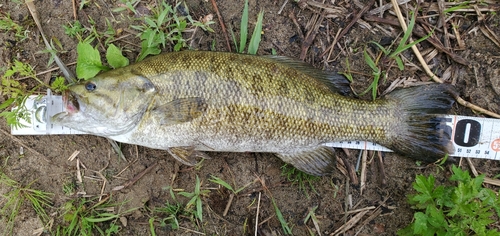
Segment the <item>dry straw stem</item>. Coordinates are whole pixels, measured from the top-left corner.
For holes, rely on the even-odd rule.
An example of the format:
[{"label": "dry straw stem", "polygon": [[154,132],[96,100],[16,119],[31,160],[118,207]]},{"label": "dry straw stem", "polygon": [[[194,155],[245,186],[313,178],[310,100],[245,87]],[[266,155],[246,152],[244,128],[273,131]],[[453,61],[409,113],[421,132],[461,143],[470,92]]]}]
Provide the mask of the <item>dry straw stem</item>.
[{"label": "dry straw stem", "polygon": [[[491,111],[485,109],[468,102],[461,98],[462,97],[457,96],[455,98],[459,104],[460,104],[473,110],[495,118],[500,118],[500,115]],[[417,48],[415,44],[411,48],[421,64],[424,70],[435,82],[439,83],[443,83],[443,80],[441,79],[432,72]],[[397,0],[391,0],[396,14],[402,28],[405,33],[408,29],[405,21],[398,4],[397,5]],[[411,42],[411,38],[408,40]]]},{"label": "dry straw stem", "polygon": [[360,195],[364,194],[363,193],[363,191],[366,186],[366,174],[367,160],[368,152],[367,150],[363,150],[361,165],[361,169],[360,184]]},{"label": "dry straw stem", "polygon": [[255,236],[259,235],[258,234],[258,225],[259,225],[258,223],[260,208],[261,192],[259,192],[257,206],[256,212],[255,225]]},{"label": "dry straw stem", "polygon": [[[488,178],[490,177],[485,177],[483,183],[489,184],[497,186],[500,186],[500,180],[496,179]],[[470,158],[465,158],[467,161],[472,173],[476,178],[479,175],[477,171]]]},{"label": "dry straw stem", "polygon": [[[355,168],[348,159],[341,155],[340,154],[340,158],[338,156],[337,159],[340,159],[340,160],[345,168],[344,169],[347,173],[349,178],[350,178],[352,184],[357,185],[359,184]],[[350,160],[354,160],[355,158],[347,148],[343,148],[343,149],[347,156]]]},{"label": "dry straw stem", "polygon": [[331,236],[334,235],[340,235],[342,234],[353,227],[362,219],[364,215],[370,211],[371,210],[366,210],[360,212],[353,217],[343,225],[337,229],[337,230],[330,234]]},{"label": "dry straw stem", "polygon": [[496,35],[485,23],[485,18],[477,6],[474,6],[475,11],[476,9],[476,13],[478,16],[478,20],[480,24],[479,29],[480,27],[481,32],[494,43],[498,47],[500,47],[500,40]]},{"label": "dry straw stem", "polygon": [[[36,8],[33,2],[35,0],[26,0],[25,2],[34,21],[37,26],[40,33],[47,49],[52,51],[52,48],[45,36],[43,29],[39,20]],[[69,83],[73,83],[76,77],[67,67],[54,52],[53,54],[54,60],[61,70],[65,77]]]},{"label": "dry straw stem", "polygon": [[158,163],[156,163],[145,169],[134,177],[126,182],[124,184],[113,188],[112,191],[119,191],[130,186],[134,184],[147,173],[151,171],[152,169],[156,167]]},{"label": "dry straw stem", "polygon": [[72,4],[73,12],[74,19],[75,21],[78,20],[77,13],[76,0],[72,0]]},{"label": "dry straw stem", "polygon": [[[351,28],[361,17],[366,12],[375,4],[375,0],[372,0],[362,9],[355,15],[351,21],[341,32],[337,38],[340,38],[344,36]],[[327,52],[329,52],[327,59],[328,62],[329,60],[334,48],[337,42],[334,40],[329,48],[326,49],[320,56],[320,57],[324,57]]]},{"label": "dry straw stem", "polygon": [[212,6],[213,4],[214,10],[215,10],[220,24],[225,38],[227,47],[229,52],[231,52],[230,42],[229,40],[227,31],[222,18],[218,9],[217,4],[215,0],[211,0]]}]

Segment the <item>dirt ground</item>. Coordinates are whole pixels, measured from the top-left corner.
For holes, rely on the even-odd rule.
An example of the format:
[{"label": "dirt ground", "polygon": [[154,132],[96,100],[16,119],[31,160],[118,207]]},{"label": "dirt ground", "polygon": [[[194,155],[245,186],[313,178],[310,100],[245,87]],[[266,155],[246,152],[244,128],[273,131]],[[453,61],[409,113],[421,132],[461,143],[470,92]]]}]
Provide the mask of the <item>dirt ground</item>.
[{"label": "dirt ground", "polygon": [[[282,173],[283,161],[271,154],[239,153],[208,153],[213,159],[205,161],[195,168],[180,164],[164,151],[124,144],[120,145],[127,161],[119,159],[105,138],[87,135],[21,136],[10,136],[10,129],[2,119],[0,125],[0,171],[24,186],[34,182],[30,187],[52,193],[52,206],[45,209],[54,221],[51,228],[53,234],[58,225],[63,225],[63,206],[72,200],[89,199],[89,206],[98,202],[97,197],[110,198],[109,202],[121,204],[111,209],[115,213],[124,213],[121,219],[98,224],[105,230],[112,221],[120,227],[117,235],[151,235],[149,219],[155,219],[153,225],[157,235],[254,235],[256,222],[259,235],[284,235],[272,202],[273,198],[294,235],[330,235],[355,216],[362,218],[344,235],[391,235],[411,222],[414,213],[407,201],[407,196],[413,192],[412,183],[416,174],[434,174],[438,182],[445,182],[450,174],[448,165],[442,171],[437,167],[421,168],[414,161],[391,153],[384,153],[382,169],[377,158],[371,159],[366,170],[367,181],[362,192],[360,185],[340,170],[312,182],[313,189],[306,183],[303,189],[289,181]],[[340,39],[335,36],[348,26],[356,15],[370,1],[325,1],[321,4],[310,1],[251,1],[249,5],[251,30],[261,9],[265,12],[262,39],[258,55],[269,55],[273,48],[279,54],[299,59],[303,48],[307,48],[304,59],[316,67],[328,70],[347,71],[347,59],[354,76],[353,89],[361,92],[372,82],[371,71],[362,58],[365,47],[374,55],[380,52],[369,42],[376,41],[387,47],[394,39],[398,43],[401,36],[401,28],[381,21],[369,20],[366,16],[381,16],[372,12],[380,6],[376,2]],[[480,28],[485,25],[494,33],[500,36],[500,16],[483,10],[484,18],[481,22],[471,3],[467,11],[448,13],[447,29],[449,37],[444,37],[435,2],[426,1],[420,6],[419,21],[436,28],[434,37],[442,42],[450,38],[450,52],[469,63],[465,66],[440,51],[427,59],[432,71],[454,85],[465,100],[500,114],[500,48],[484,35]],[[15,21],[29,30],[28,39],[18,43],[12,31],[2,31],[0,35],[1,54],[0,67],[4,70],[16,59],[30,64],[39,72],[47,71],[48,53],[39,53],[45,47],[26,6],[7,0],[0,0],[0,15],[9,14]],[[106,31],[105,19],[109,19],[115,29],[124,29],[120,36],[131,34],[114,43],[125,49],[126,56],[133,62],[140,51],[140,42],[127,21],[130,12],[112,12],[122,2],[109,0],[90,0],[87,6],[77,12],[78,18],[87,28],[89,16],[95,21],[99,31]],[[59,56],[67,64],[76,62],[76,39],[65,35],[62,26],[74,21],[72,1],[40,0],[35,2],[46,35],[57,37],[66,51]],[[176,194],[180,191],[193,192],[197,175],[201,180],[202,188],[210,191],[202,200],[203,222],[179,216],[180,229],[175,230],[160,224],[161,219],[168,216],[152,211],[168,202],[187,203],[189,199]],[[214,14],[213,34],[198,29],[194,36],[188,33],[193,49],[210,50],[213,42],[217,51],[229,51],[212,1],[188,0],[186,4],[193,19],[200,19],[209,14]],[[396,79],[405,78],[407,83],[426,82],[430,80],[410,50],[402,54],[408,59],[404,72],[393,65],[379,88],[380,94]],[[238,34],[244,0],[216,0],[219,12],[227,29]],[[23,204],[15,221],[13,235],[31,235],[33,231],[44,226],[28,203]],[[472,160],[478,171],[492,177],[500,173],[500,162],[489,160]],[[238,188],[250,184],[234,197],[226,215],[224,211],[230,199],[230,192],[208,180],[212,174]],[[346,161],[347,166],[355,166],[359,150],[350,150],[348,155],[341,149],[336,153]],[[456,104],[452,112],[460,115],[483,116]],[[75,151],[79,151],[80,171],[83,177],[82,182],[77,179],[77,162],[67,160]],[[320,233],[311,221],[303,222],[313,206]],[[435,47],[427,42],[418,45],[425,58]],[[147,7],[154,5],[156,1],[140,1],[138,6],[148,12]],[[382,15],[385,20],[398,21],[388,9]],[[310,21],[320,15],[324,16],[316,30]],[[59,71],[39,75],[40,80],[47,81]],[[388,71],[390,60],[382,60],[379,64],[383,70]],[[68,194],[62,187],[74,183],[75,189]],[[7,218],[1,217],[0,234],[6,227]],[[487,3],[478,7],[498,9],[498,5]],[[11,188],[0,186],[0,194],[6,194]],[[408,5],[402,5],[403,11],[416,3],[410,0]],[[147,169],[146,173],[135,182],[130,182]],[[331,54],[329,48],[335,40],[337,44]],[[124,190],[112,191],[115,187],[124,185]],[[172,199],[169,189],[174,189],[176,199]],[[172,45],[168,45],[163,51],[172,51]],[[20,80],[30,86],[33,82]],[[42,235],[51,235],[48,229]]]}]

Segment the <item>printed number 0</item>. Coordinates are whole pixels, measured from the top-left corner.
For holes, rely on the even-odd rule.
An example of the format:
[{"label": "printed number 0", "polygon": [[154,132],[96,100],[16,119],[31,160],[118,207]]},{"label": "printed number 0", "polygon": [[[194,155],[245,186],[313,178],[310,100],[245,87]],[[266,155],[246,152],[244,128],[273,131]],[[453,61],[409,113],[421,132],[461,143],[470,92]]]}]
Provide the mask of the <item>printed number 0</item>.
[{"label": "printed number 0", "polygon": [[[481,129],[481,125],[478,121],[469,119],[465,119],[458,121],[456,125],[455,130],[454,140],[456,144],[465,147],[472,147],[478,144],[480,139]],[[467,133],[468,131],[468,135],[466,135]]]}]

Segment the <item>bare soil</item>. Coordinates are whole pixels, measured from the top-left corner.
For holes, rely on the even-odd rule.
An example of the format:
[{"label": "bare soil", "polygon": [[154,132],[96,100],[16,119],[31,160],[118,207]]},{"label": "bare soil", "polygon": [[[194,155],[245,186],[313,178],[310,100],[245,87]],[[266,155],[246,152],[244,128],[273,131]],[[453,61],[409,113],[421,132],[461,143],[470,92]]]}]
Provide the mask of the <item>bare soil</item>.
[{"label": "bare soil", "polygon": [[[383,154],[381,166],[377,156],[370,160],[366,169],[367,181],[362,193],[359,185],[339,170],[312,183],[313,189],[306,183],[304,190],[282,175],[283,162],[271,154],[239,153],[208,153],[212,158],[195,168],[179,164],[164,151],[124,144],[120,145],[127,161],[119,159],[105,138],[87,135],[21,136],[10,136],[10,129],[2,119],[0,125],[0,171],[23,185],[33,183],[30,187],[52,193],[53,206],[46,209],[54,221],[51,231],[62,225],[63,204],[75,199],[86,198],[98,203],[93,197],[110,197],[110,202],[124,203],[114,209],[115,214],[136,208],[123,216],[126,223],[116,221],[120,228],[118,235],[151,235],[149,220],[155,217],[154,227],[157,235],[241,235],[254,234],[256,222],[259,235],[284,235],[272,203],[273,198],[295,235],[329,235],[359,213],[350,211],[367,208],[366,213],[345,235],[393,235],[412,221],[413,211],[407,201],[407,196],[414,192],[411,184],[417,174],[434,174],[439,182],[445,182],[450,174],[448,165],[442,170],[434,166],[424,168],[417,166],[413,160],[390,153]],[[298,58],[306,42],[310,43],[304,59],[316,67],[328,70],[347,71],[347,59],[354,76],[353,89],[361,92],[372,82],[371,71],[362,58],[365,47],[375,56],[380,52],[369,42],[399,41],[401,28],[383,23],[365,20],[356,22],[337,43],[328,61],[322,54],[334,41],[337,33],[348,26],[353,18],[368,1],[325,1],[324,5],[330,12],[303,1],[289,1],[278,15],[284,1],[260,1],[250,1],[250,26],[253,30],[258,10],[264,10],[263,38],[258,54],[267,56],[273,48],[281,55]],[[500,35],[500,16],[483,11],[486,19],[479,23],[477,12],[455,12],[446,25],[451,38],[450,50],[470,64],[460,65],[441,51],[427,60],[436,74],[447,78],[446,82],[455,84],[461,96],[468,101],[497,113],[500,113],[500,48],[483,34],[478,26],[487,25],[495,34]],[[0,15],[9,14],[15,21],[29,30],[28,39],[18,43],[12,31],[0,33],[1,56],[0,68],[6,68],[16,59],[34,66],[37,72],[45,71],[49,56],[39,52],[44,49],[44,44],[26,6],[5,0],[0,3]],[[89,16],[95,21],[100,32],[106,31],[105,19],[109,19],[115,29],[124,29],[120,36],[130,35],[114,43],[125,49],[126,56],[133,62],[140,51],[140,43],[126,18],[134,14],[126,11],[118,13],[110,11],[120,5],[121,1],[91,0],[85,8],[77,10],[78,18],[87,28]],[[59,55],[65,63],[76,62],[76,40],[64,34],[62,26],[74,21],[72,1],[50,0],[35,1],[45,33],[58,38],[66,52]],[[203,200],[203,223],[184,217],[179,218],[181,229],[174,230],[158,222],[167,216],[151,211],[167,202],[186,204],[189,199],[178,195],[173,200],[167,187],[188,192],[194,191],[196,176],[200,178],[203,188],[211,191]],[[186,34],[186,38],[192,37],[191,48],[210,51],[213,41],[218,51],[228,51],[222,29],[211,1],[190,0],[185,1],[194,19],[200,19],[208,14],[214,14],[213,34],[198,29],[194,36]],[[383,92],[397,78],[406,78],[409,84],[430,81],[410,50],[403,54],[409,61],[404,71],[399,71],[394,64],[388,71],[390,60],[380,62],[381,68],[387,71],[387,78],[380,84],[379,93]],[[244,0],[216,0],[225,28],[238,34]],[[34,230],[44,226],[28,203],[23,204],[16,219],[13,235],[30,235]],[[211,175],[218,176],[237,188],[251,184],[234,197],[226,215],[224,211],[230,198],[230,192],[209,181]],[[500,169],[500,162],[489,160],[472,160],[478,170],[490,177],[497,175]],[[349,157],[342,149],[337,151],[338,156],[344,158],[347,166],[355,166],[359,151],[351,149]],[[319,14],[324,15],[315,37],[308,39],[307,34],[314,26],[307,23]],[[419,19],[426,22],[438,12],[423,4],[418,13]],[[84,182],[78,182],[76,162],[67,160],[76,151],[80,152],[77,157],[86,168],[80,167]],[[318,233],[311,221],[304,222],[309,210],[317,205]],[[456,104],[452,113],[473,116],[482,116]],[[153,167],[139,179],[120,191],[111,190],[127,183],[149,167]],[[65,194],[62,187],[73,182],[77,187],[72,194]],[[154,5],[156,1],[140,1],[138,6],[150,14],[146,7]],[[443,42],[442,26],[436,23],[436,40]],[[60,72],[56,70],[39,76],[44,82]],[[452,23],[465,44],[465,48],[459,48]],[[421,51],[435,49],[431,44],[424,42],[418,45]],[[385,11],[382,18],[398,22],[390,12]],[[6,218],[0,215],[0,234],[5,228]],[[6,194],[11,188],[0,185],[0,194]],[[33,81],[20,80],[28,86],[33,86]],[[376,2],[361,19],[378,6]],[[109,226],[107,222],[99,225],[105,229]],[[164,51],[173,50],[170,44]],[[498,5],[485,4],[498,9]],[[51,235],[47,229],[43,235]],[[416,4],[411,0],[408,6]]]}]

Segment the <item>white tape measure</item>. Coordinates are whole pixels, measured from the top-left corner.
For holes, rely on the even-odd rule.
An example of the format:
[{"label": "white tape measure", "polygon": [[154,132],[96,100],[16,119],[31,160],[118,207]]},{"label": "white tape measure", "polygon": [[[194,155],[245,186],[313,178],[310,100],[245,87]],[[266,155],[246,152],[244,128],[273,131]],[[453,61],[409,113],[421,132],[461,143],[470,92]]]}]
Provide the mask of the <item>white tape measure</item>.
[{"label": "white tape measure", "polygon": [[11,128],[11,135],[39,135],[62,134],[86,134],[83,132],[71,129],[66,127],[55,125],[50,123],[50,117],[65,110],[62,96],[52,96],[51,92],[52,91],[48,90],[47,95],[42,97],[38,96],[29,96],[25,103],[25,107],[31,112],[31,121],[21,120],[22,128]]},{"label": "white tape measure", "polygon": [[[480,158],[496,160],[500,160],[500,119],[448,115],[445,116],[446,122],[446,127],[441,127],[452,134],[452,138],[455,149],[455,153],[451,156],[463,157]],[[26,101],[25,105],[31,112],[31,122],[24,121],[22,122],[26,127],[11,130],[12,135],[36,135],[59,134],[85,134],[82,132],[65,127],[51,124],[49,118],[65,109],[64,106],[62,96],[52,96],[49,89],[48,95],[43,97],[37,96],[30,96]],[[391,150],[375,143],[364,141],[346,141],[325,144],[328,146],[342,148],[383,151],[391,152]]]},{"label": "white tape measure", "polygon": [[[483,118],[479,117],[473,117],[453,115],[447,115],[443,117],[447,120],[445,129],[453,135],[451,137],[456,151],[451,156],[463,157],[480,158],[496,160],[500,160],[500,119]],[[375,143],[364,141],[345,141],[328,144],[328,146],[355,149],[383,151],[391,152],[391,150]]]}]

